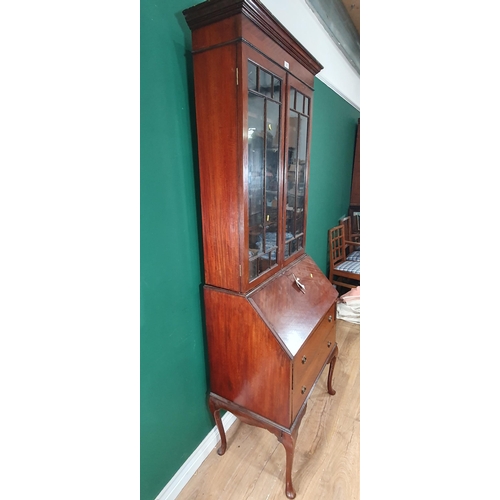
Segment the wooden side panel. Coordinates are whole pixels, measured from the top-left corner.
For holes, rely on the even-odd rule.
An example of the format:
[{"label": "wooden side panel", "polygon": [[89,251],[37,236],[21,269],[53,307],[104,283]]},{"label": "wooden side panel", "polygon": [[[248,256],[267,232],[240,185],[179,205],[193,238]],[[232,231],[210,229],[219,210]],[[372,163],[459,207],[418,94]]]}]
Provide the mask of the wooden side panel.
[{"label": "wooden side panel", "polygon": [[242,205],[239,201],[239,190],[241,175],[241,161],[239,151],[241,139],[238,125],[237,90],[236,82],[237,50],[235,45],[228,45],[193,55],[198,143],[204,257],[205,283],[220,287],[240,291],[239,252],[240,225],[240,212]]},{"label": "wooden side panel", "polygon": [[241,24],[240,20],[240,16],[234,16],[221,20],[211,25],[205,26],[192,32],[192,47],[193,51],[202,50],[212,46],[224,43],[239,38],[241,35],[240,28]]},{"label": "wooden side panel", "polygon": [[[311,258],[307,256],[297,261],[267,283],[251,295],[251,299],[261,312],[266,321],[276,333],[292,355],[294,356],[330,309],[338,296],[338,293]],[[293,275],[306,287],[303,294],[296,284]]]},{"label": "wooden side panel", "polygon": [[268,328],[244,296],[229,293],[205,286],[204,293],[205,299],[208,349],[210,369],[210,390],[215,393],[283,426],[287,427],[291,426],[291,361]]}]

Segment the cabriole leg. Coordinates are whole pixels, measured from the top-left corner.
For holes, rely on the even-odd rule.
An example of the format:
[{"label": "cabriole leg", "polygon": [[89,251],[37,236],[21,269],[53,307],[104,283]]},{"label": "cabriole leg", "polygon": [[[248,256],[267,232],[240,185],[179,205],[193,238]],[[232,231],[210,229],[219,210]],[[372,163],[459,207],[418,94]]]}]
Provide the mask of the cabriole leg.
[{"label": "cabriole leg", "polygon": [[293,487],[292,480],[292,470],[294,454],[296,437],[286,433],[282,433],[280,440],[284,447],[286,452],[286,495],[289,499],[293,499],[296,497],[296,493]]},{"label": "cabriole leg", "polygon": [[335,365],[338,355],[338,347],[336,344],[333,352],[329,367],[328,380],[327,378],[328,393],[331,395],[335,395],[336,393],[332,386],[332,381],[333,373]]},{"label": "cabriole leg", "polygon": [[221,441],[220,446],[217,451],[218,455],[222,455],[225,453],[227,446],[226,437],[223,425],[221,420],[220,413],[220,408],[217,403],[217,401],[210,397],[208,402],[210,411],[213,415],[220,435]]}]

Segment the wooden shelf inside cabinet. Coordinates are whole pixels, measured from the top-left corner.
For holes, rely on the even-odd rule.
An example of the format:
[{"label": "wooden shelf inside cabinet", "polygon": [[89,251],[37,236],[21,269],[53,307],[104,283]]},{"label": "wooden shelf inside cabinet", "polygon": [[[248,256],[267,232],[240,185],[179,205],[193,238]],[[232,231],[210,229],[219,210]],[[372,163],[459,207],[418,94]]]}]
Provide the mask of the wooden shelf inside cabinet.
[{"label": "wooden shelf inside cabinet", "polygon": [[184,15],[192,33],[194,80],[198,145],[204,264],[204,295],[210,378],[209,407],[213,414],[221,436],[220,455],[226,450],[226,440],[219,413],[222,408],[233,413],[246,423],[263,427],[274,433],[286,449],[286,496],[295,498],[291,475],[295,441],[310,393],[325,366],[330,364],[329,393],[334,394],[331,379],[338,351],[335,340],[335,306],[338,293],[306,252],[309,155],[314,77],[323,67],[274,17],[259,0],[211,0],[185,10]]}]

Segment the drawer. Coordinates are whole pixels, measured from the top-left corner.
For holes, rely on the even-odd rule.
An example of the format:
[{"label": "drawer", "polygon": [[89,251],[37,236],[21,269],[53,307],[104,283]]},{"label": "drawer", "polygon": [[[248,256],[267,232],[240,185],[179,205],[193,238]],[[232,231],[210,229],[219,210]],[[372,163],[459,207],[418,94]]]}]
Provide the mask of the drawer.
[{"label": "drawer", "polygon": [[304,344],[299,350],[294,358],[293,367],[293,380],[292,409],[293,419],[309,394],[312,388],[334,348],[336,339],[335,322],[336,305],[334,304],[327,313],[319,325],[312,333]]}]

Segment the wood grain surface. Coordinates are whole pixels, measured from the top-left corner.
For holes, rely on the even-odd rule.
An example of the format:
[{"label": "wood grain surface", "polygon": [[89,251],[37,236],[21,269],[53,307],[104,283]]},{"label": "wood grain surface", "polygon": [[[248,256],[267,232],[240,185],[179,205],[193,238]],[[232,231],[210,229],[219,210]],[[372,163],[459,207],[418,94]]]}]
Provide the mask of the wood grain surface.
[{"label": "wood grain surface", "polygon": [[[293,480],[298,499],[359,500],[360,446],[360,385],[359,354],[360,326],[337,319],[337,342],[339,346],[339,355],[333,377],[333,387],[337,391],[335,396],[327,395],[327,369],[323,372],[308,402],[308,406],[298,436],[293,465]],[[236,421],[227,432],[227,452],[222,456],[218,456],[215,448],[207,458],[177,498],[181,500],[203,499],[222,500],[247,499],[257,500],[286,499],[284,486],[285,464],[285,449],[269,431]]]}]

